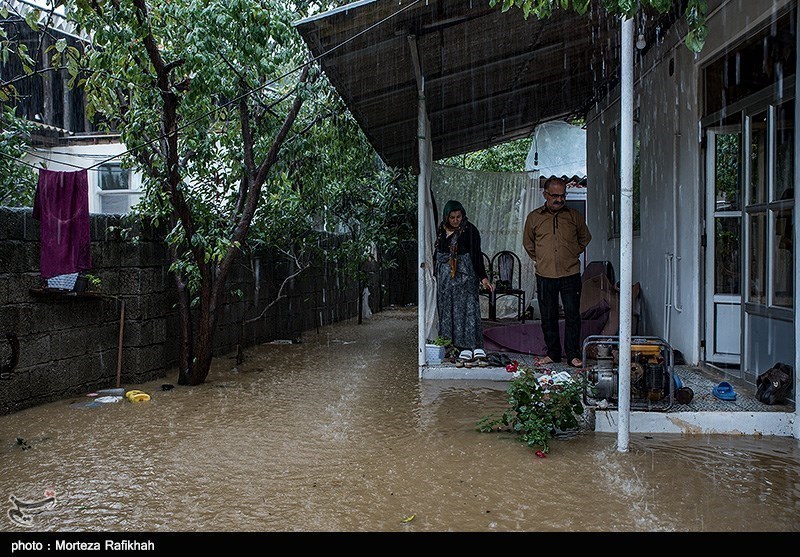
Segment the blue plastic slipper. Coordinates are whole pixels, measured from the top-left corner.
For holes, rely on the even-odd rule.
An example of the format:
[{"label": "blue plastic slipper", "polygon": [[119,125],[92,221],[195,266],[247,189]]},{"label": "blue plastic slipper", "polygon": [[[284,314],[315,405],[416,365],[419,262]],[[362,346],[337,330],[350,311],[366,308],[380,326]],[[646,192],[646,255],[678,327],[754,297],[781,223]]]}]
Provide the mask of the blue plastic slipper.
[{"label": "blue plastic slipper", "polygon": [[721,400],[730,401],[736,400],[736,394],[731,384],[727,382],[723,381],[718,385],[712,388],[712,394],[716,397]]}]

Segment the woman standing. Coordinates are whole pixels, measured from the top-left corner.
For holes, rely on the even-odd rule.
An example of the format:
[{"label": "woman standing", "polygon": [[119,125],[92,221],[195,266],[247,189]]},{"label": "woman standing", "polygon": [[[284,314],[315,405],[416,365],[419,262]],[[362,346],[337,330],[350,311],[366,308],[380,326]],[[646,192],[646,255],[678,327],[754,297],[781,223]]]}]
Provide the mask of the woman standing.
[{"label": "woman standing", "polygon": [[439,320],[439,336],[451,339],[453,344],[461,351],[459,356],[460,360],[485,359],[486,355],[483,349],[483,339],[479,297],[479,285],[490,290],[494,288],[487,275],[481,249],[481,238],[478,230],[467,218],[463,205],[459,201],[451,200],[445,204],[442,221],[438,228],[434,251],[437,286],[437,305]]}]

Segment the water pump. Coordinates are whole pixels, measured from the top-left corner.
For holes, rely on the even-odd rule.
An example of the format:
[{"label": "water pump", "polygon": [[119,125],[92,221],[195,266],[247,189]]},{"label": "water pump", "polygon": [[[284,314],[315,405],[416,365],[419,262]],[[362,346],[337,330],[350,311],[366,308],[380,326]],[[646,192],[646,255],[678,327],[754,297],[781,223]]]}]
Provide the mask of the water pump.
[{"label": "water pump", "polygon": [[[632,337],[631,344],[630,400],[633,410],[666,411],[672,406],[674,394],[673,350],[666,341],[657,337]],[[619,337],[595,335],[586,338],[583,347],[583,360],[586,371],[586,379],[584,390],[584,401],[586,405],[607,408],[617,408],[619,401]]]}]

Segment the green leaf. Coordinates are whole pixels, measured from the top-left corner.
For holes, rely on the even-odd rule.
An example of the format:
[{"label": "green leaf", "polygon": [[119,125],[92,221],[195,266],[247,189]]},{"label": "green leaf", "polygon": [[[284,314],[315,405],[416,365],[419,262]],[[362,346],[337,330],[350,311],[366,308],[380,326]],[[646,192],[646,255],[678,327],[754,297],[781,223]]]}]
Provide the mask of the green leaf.
[{"label": "green leaf", "polygon": [[59,53],[63,53],[66,49],[67,48],[67,44],[66,39],[62,38],[55,43],[55,48]]},{"label": "green leaf", "polygon": [[[576,12],[580,15],[586,14],[591,0],[573,0],[573,5]],[[670,1],[672,0],[667,0]]]},{"label": "green leaf", "polygon": [[690,31],[687,35],[684,41],[685,45],[693,52],[698,53],[702,50],[705,42],[706,33],[705,28]]},{"label": "green leaf", "polygon": [[38,20],[42,12],[38,9],[34,9],[27,12],[24,17],[26,23],[34,32],[39,30]]},{"label": "green leaf", "polygon": [[637,4],[636,0],[619,0],[619,6],[620,10],[626,17],[631,18],[636,14]]},{"label": "green leaf", "polygon": [[654,8],[660,13],[664,13],[668,11],[672,6],[674,0],[649,0],[649,4]]}]

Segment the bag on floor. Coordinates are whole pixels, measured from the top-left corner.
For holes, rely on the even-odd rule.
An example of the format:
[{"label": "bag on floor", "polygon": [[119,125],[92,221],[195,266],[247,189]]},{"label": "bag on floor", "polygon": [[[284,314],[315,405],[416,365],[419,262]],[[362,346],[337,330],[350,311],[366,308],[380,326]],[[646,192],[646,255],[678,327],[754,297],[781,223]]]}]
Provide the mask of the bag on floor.
[{"label": "bag on floor", "polygon": [[769,405],[778,404],[784,402],[791,392],[793,381],[793,371],[791,367],[785,364],[778,362],[774,366],[758,376],[756,397],[761,402]]}]

